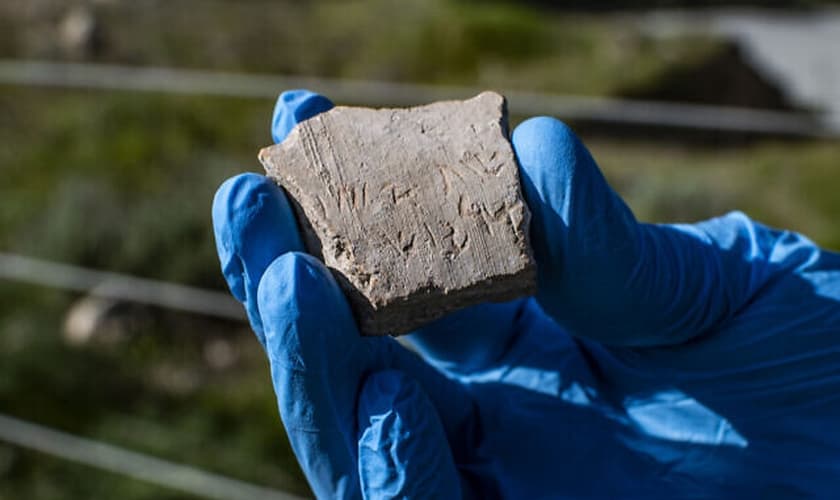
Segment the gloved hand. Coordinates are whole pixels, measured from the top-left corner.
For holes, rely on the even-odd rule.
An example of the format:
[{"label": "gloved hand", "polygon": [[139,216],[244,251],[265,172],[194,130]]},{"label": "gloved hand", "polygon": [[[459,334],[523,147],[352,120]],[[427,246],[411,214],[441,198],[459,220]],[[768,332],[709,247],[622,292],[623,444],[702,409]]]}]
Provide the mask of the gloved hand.
[{"label": "gloved hand", "polygon": [[[693,225],[642,225],[607,184],[583,144],[561,122],[545,117],[525,121],[511,136],[520,166],[524,195],[532,213],[531,237],[538,268],[538,294],[533,298],[472,307],[443,318],[408,336],[420,357],[390,338],[360,337],[343,294],[324,265],[304,253],[292,211],[282,191],[262,176],[244,173],[223,183],[214,200],[213,218],[222,270],[235,297],[244,303],[256,333],[268,354],[281,417],[296,455],[316,495],[321,498],[439,498],[732,497],[740,492],[766,497],[833,494],[840,486],[840,259],[799,235],[763,227],[739,212]],[[295,124],[333,106],[326,98],[302,90],[282,94],[274,111],[273,139],[280,142]]]}]

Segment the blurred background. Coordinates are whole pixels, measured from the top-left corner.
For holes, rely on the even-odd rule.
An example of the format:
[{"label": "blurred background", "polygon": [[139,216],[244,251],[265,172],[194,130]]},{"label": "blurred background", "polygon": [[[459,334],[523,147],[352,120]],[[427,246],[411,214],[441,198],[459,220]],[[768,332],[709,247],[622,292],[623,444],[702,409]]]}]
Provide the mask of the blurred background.
[{"label": "blurred background", "polygon": [[222,0],[0,0],[0,499],[183,498],[310,494],[288,447],[277,413],[265,358],[238,310],[225,295],[211,232],[210,205],[216,186],[239,171],[260,171],[255,153],[270,142],[269,123],[275,94],[287,87],[308,86],[343,104],[403,106],[495,89],[507,93],[513,124],[532,114],[553,114],[576,128],[611,181],[643,221],[691,221],[738,209],[768,224],[799,230],[826,247],[840,250],[840,11],[831,2],[782,0],[744,3],[657,1],[628,2],[427,0],[312,1]]}]

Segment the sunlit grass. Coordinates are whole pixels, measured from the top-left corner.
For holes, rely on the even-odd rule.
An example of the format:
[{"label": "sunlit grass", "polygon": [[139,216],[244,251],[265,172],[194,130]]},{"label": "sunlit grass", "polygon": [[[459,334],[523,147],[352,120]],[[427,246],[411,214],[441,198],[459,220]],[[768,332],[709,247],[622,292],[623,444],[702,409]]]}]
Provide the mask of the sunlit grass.
[{"label": "sunlit grass", "polygon": [[840,141],[764,141],[741,147],[683,146],[593,141],[589,146],[611,180],[642,219],[656,222],[673,221],[686,222],[715,216],[731,210],[740,210],[766,224],[801,232],[828,248],[840,251],[840,198],[836,194],[840,188]]}]

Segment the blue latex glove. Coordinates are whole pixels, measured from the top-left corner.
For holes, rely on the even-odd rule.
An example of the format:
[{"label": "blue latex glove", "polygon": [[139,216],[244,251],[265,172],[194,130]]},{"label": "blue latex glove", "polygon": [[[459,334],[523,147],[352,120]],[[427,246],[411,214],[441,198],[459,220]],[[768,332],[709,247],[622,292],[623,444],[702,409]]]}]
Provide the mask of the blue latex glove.
[{"label": "blue latex glove", "polygon": [[[534,118],[517,127],[511,138],[519,160],[525,197],[532,212],[531,237],[539,272],[537,297],[505,303],[480,305],[455,313],[407,337],[424,360],[389,338],[360,338],[344,296],[323,264],[304,254],[292,212],[282,191],[262,176],[246,173],[224,182],[214,199],[213,218],[222,269],[234,295],[244,303],[258,337],[267,350],[280,413],[293,449],[315,493],[322,498],[378,498],[733,497],[748,493],[761,498],[836,495],[840,483],[840,256],[821,250],[801,235],[767,228],[738,213],[692,225],[641,225],[608,185],[586,149],[566,126],[552,118]],[[332,106],[327,99],[303,90],[281,94],[273,119],[273,139],[281,141],[296,123]]]}]

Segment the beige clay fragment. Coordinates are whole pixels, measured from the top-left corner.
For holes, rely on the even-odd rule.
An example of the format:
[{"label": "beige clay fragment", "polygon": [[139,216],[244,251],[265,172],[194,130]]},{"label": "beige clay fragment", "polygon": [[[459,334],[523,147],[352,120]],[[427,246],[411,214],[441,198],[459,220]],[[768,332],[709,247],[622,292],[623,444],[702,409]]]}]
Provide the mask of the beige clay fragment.
[{"label": "beige clay fragment", "polygon": [[488,301],[505,301],[535,292],[535,268],[527,237],[529,213],[521,195],[517,165],[508,135],[505,101],[500,94],[486,92],[466,101],[439,102],[409,109],[378,109],[338,107],[298,124],[283,143],[263,149],[259,156],[269,176],[281,185],[290,196],[303,232],[306,249],[329,266],[348,299],[362,333],[367,335],[404,334],[457,309]]}]

